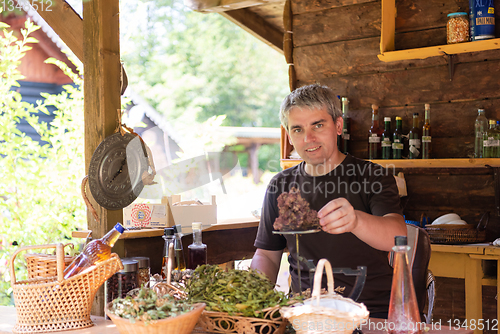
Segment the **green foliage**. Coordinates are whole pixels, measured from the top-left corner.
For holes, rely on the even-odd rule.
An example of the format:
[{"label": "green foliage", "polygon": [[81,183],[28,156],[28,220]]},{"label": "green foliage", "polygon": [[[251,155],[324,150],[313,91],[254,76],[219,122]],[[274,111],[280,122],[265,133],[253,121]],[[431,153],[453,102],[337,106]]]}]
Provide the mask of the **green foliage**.
[{"label": "green foliage", "polygon": [[[79,190],[81,180],[84,175],[83,110],[83,87],[81,78],[70,71],[63,63],[53,60],[48,61],[59,66],[75,81],[75,86],[65,86],[65,91],[58,95],[41,94],[47,100],[37,102],[37,106],[21,101],[21,95],[10,87],[19,87],[18,80],[24,79],[17,69],[23,56],[31,47],[27,44],[37,42],[28,35],[38,28],[28,20],[22,32],[22,40],[17,40],[7,26],[2,26],[0,32],[0,167],[0,266],[0,304],[10,304],[10,273],[6,270],[10,256],[18,247],[11,245],[14,241],[20,246],[67,242],[75,228],[86,226],[86,209]],[[17,125],[24,119],[35,128],[45,142],[43,146],[18,130]],[[47,106],[56,106],[55,118],[51,124],[39,123],[36,113],[41,112],[48,113]],[[16,279],[25,279],[26,271],[22,254],[15,259]]]},{"label": "green foliage", "polygon": [[214,116],[227,115],[222,125],[239,126],[264,126],[275,127],[279,126],[278,114],[279,104],[288,91],[287,66],[283,56],[218,14],[203,14],[186,9],[180,0],[148,0],[136,1],[125,0],[120,3],[128,10],[121,10],[121,18],[128,24],[122,26],[122,56],[126,66],[131,84],[143,96],[176,127],[179,123],[188,124],[196,121],[204,121]]}]

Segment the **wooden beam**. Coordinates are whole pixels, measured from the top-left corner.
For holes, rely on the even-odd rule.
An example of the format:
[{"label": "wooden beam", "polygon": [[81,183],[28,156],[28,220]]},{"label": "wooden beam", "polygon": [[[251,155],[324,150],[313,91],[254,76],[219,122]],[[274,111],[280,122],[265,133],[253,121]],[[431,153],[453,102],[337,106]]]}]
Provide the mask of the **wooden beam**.
[{"label": "wooden beam", "polygon": [[[98,145],[108,136],[114,133],[117,123],[117,110],[121,109],[120,80],[120,71],[121,65],[120,60],[119,27],[119,0],[95,0],[83,2],[83,60],[85,72],[84,89],[85,158],[85,165],[89,166],[92,155]],[[93,233],[93,238],[100,238],[118,222],[123,222],[122,210],[109,211],[99,206],[90,198],[97,211],[101,221],[97,222],[88,214],[88,227]],[[98,292],[92,308],[92,314],[103,315],[105,303],[104,292],[101,287]],[[123,243],[117,243],[112,251],[123,254]]]},{"label": "wooden beam", "polygon": [[83,21],[77,12],[64,0],[51,0],[52,6],[50,7],[51,11],[43,10],[40,6],[37,12],[51,27],[71,50],[79,60],[83,62]]},{"label": "wooden beam", "polygon": [[243,29],[262,41],[277,51],[283,54],[283,33],[276,28],[265,21],[262,17],[247,9],[239,9],[219,13],[227,19],[241,27]]},{"label": "wooden beam", "polygon": [[221,12],[250,7],[260,5],[265,5],[276,2],[281,2],[284,0],[185,0],[184,4],[192,10],[206,13],[215,12]]}]

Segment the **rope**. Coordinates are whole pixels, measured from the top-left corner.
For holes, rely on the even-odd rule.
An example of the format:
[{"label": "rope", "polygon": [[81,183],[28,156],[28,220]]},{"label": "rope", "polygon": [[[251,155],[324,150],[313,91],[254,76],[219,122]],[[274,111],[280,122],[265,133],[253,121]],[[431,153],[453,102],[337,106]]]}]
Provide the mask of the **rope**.
[{"label": "rope", "polygon": [[91,212],[96,222],[100,222],[100,220],[95,209],[91,203],[90,202],[86,194],[86,185],[88,182],[88,175],[87,175],[83,178],[82,182],[81,189],[82,196],[85,202],[87,207]]}]

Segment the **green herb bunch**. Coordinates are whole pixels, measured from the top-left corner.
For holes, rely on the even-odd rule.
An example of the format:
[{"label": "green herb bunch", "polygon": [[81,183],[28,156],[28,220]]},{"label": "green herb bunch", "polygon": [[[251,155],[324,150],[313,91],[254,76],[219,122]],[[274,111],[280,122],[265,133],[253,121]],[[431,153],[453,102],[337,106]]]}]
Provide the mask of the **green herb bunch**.
[{"label": "green herb bunch", "polygon": [[288,301],[284,293],[274,290],[274,284],[264,275],[252,269],[248,270],[241,270],[233,269],[226,271],[215,265],[202,265],[197,268],[190,280],[187,281],[186,291],[188,294],[188,301],[192,303],[202,302],[206,304],[206,310],[220,312],[226,312],[232,315],[240,314],[247,317],[263,318],[265,314],[261,310],[278,305],[286,305]]},{"label": "green herb bunch", "polygon": [[131,323],[135,323],[135,321],[143,321],[147,324],[154,320],[158,320],[170,317],[174,317],[188,312],[192,310],[193,306],[184,301],[177,301],[167,293],[163,297],[158,297],[157,293],[154,290],[142,287],[136,297],[132,297],[128,296],[124,298],[118,298],[113,301],[110,311],[114,314],[123,318],[129,319]]}]

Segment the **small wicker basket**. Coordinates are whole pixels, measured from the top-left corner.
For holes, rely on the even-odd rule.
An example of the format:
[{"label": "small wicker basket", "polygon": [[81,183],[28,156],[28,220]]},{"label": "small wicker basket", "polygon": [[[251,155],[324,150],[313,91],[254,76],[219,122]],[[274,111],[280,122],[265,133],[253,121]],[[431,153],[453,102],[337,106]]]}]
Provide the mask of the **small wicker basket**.
[{"label": "small wicker basket", "polygon": [[486,230],[477,228],[473,224],[461,225],[449,224],[433,225],[427,224],[425,228],[429,235],[430,239],[432,243],[443,244],[457,244],[478,243],[486,241]]},{"label": "small wicker basket", "polygon": [[[63,275],[64,265],[63,244],[50,244],[52,245],[30,246],[22,247],[13,253],[10,262],[11,283],[17,315],[17,321],[13,329],[13,333],[43,333],[90,327],[93,326],[90,316],[91,308],[95,294],[100,286],[115,273],[124,268],[117,254],[112,254],[111,258],[95,265],[68,279],[64,279]],[[41,277],[20,281],[16,281],[14,266],[14,260],[18,253],[30,249],[43,249],[46,248],[56,248],[57,277]]]},{"label": "small wicker basket", "polygon": [[129,319],[122,318],[112,313],[110,310],[112,303],[109,302],[105,310],[106,313],[116,326],[120,334],[190,334],[195,326],[205,307],[204,303],[193,304],[194,309],[184,314],[174,317],[153,321],[147,324],[142,321],[136,321],[135,323],[131,323]]},{"label": "small wicker basket", "polygon": [[[57,266],[56,255],[37,253],[26,253],[24,257],[26,261],[28,274],[28,279],[43,277],[52,277],[57,275]],[[74,260],[75,256],[66,256],[65,254],[64,259],[65,268]],[[69,246],[74,249],[74,245],[70,243],[63,245],[63,248]]]},{"label": "small wicker basket", "polygon": [[204,311],[201,316],[193,333],[199,332],[204,333],[239,334],[253,333],[258,334],[283,334],[286,328],[287,322],[279,313],[280,305],[262,310],[265,313],[263,318],[246,317],[234,315],[222,312]]},{"label": "small wicker basket", "polygon": [[[290,321],[297,334],[312,334],[327,333],[350,334],[360,325],[362,321],[368,319],[369,313],[365,305],[339,295],[334,293],[334,286],[333,275],[331,265],[326,259],[321,259],[318,263],[314,279],[314,283],[312,297],[299,304],[289,307],[282,308],[280,311],[282,315]],[[326,270],[328,285],[328,292],[325,296],[320,294],[321,288],[321,283],[324,268]]]}]

